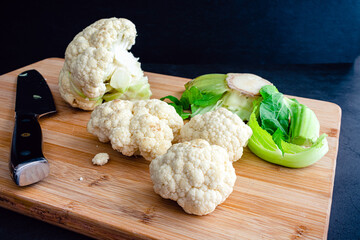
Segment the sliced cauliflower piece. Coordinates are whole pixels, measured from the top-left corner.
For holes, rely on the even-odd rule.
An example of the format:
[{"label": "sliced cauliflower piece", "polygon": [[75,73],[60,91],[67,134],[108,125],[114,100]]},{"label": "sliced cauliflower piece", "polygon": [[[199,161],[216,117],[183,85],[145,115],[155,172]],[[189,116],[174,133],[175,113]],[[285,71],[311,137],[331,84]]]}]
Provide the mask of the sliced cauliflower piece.
[{"label": "sliced cauliflower piece", "polygon": [[216,206],[224,202],[233,190],[236,178],[235,171],[231,161],[229,161],[229,155],[225,149],[216,145],[211,145],[206,141],[201,139],[197,139],[189,142],[175,144],[168,150],[166,154],[159,156],[150,163],[150,173],[152,181],[154,185],[154,191],[162,197],[176,201],[188,214],[204,215],[208,214],[215,210]]},{"label": "sliced cauliflower piece", "polygon": [[101,142],[111,142],[113,149],[118,151],[127,156],[138,155],[142,155],[145,159],[150,161],[156,157],[165,153],[169,149],[172,144],[174,137],[178,136],[183,124],[182,118],[178,115],[173,107],[164,102],[157,99],[132,101],[118,99],[103,104],[95,108],[91,115],[91,118],[87,126],[88,132],[98,137]]},{"label": "sliced cauliflower piece", "polygon": [[108,162],[109,158],[109,154],[107,153],[100,153],[96,154],[92,160],[92,162],[94,165],[98,165],[100,166],[104,165]]},{"label": "sliced cauliflower piece", "polygon": [[150,86],[147,78],[144,74],[138,61],[128,50],[135,44],[136,32],[135,25],[129,20],[122,18],[110,18],[108,19],[102,19],[92,24],[76,35],[67,48],[65,54],[65,61],[59,76],[59,87],[60,93],[64,100],[72,106],[87,110],[92,110],[104,101],[110,101],[118,98],[123,99],[148,99],[151,95]]},{"label": "sliced cauliflower piece", "polygon": [[207,140],[211,144],[219,145],[227,150],[231,161],[236,161],[241,158],[243,152],[243,148],[247,143],[252,134],[251,128],[244,123],[237,115],[224,108],[219,108],[217,110],[193,117],[180,131],[180,142],[188,141],[199,138]]}]

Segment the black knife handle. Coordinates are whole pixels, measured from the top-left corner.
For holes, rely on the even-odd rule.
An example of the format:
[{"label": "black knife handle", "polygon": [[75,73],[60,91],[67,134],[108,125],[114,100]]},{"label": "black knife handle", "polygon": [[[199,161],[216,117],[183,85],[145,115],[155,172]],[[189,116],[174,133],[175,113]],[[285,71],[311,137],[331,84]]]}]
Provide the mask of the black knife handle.
[{"label": "black knife handle", "polygon": [[[35,114],[25,114],[17,113],[16,116],[11,149],[10,164],[10,168],[11,174],[16,184],[21,185],[20,182],[27,183],[26,185],[39,181],[46,175],[47,176],[49,168],[47,161],[44,156],[42,150],[42,133],[40,125],[38,121],[38,116]],[[22,179],[18,178],[22,177]]]}]

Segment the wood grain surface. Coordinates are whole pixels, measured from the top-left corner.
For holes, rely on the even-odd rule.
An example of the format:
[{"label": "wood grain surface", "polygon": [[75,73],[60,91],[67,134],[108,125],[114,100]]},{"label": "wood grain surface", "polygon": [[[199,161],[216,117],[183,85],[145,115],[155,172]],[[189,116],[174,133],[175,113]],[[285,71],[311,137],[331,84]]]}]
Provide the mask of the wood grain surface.
[{"label": "wood grain surface", "polygon": [[[101,143],[93,136],[86,131],[86,125],[90,117],[90,113],[72,108],[61,99],[57,84],[59,72],[63,64],[63,59],[51,58],[33,64],[4,75],[0,76],[0,179],[0,206],[95,238],[104,239],[136,238],[143,239],[326,239],[329,220],[340,128],[341,109],[333,103],[302,98],[296,98],[314,110],[321,124],[321,133],[328,133],[329,152],[314,165],[301,169],[291,169],[268,163],[256,157],[246,147],[243,157],[234,165],[237,177],[233,194],[210,215],[200,217],[186,214],[175,202],[163,199],[153,191],[148,169],[149,162],[140,157],[126,157],[113,150],[110,145]],[[49,176],[39,183],[26,187],[17,187],[12,181],[9,175],[8,164],[11,137],[14,124],[14,108],[17,75],[21,72],[33,68],[38,70],[46,79],[53,94],[58,113],[40,119],[44,140],[44,154],[49,159],[51,171]],[[179,96],[184,89],[183,85],[188,79],[151,73],[147,73],[155,99],[170,94]],[[103,166],[93,166],[91,160],[98,152],[107,152],[110,156],[110,162]]]}]

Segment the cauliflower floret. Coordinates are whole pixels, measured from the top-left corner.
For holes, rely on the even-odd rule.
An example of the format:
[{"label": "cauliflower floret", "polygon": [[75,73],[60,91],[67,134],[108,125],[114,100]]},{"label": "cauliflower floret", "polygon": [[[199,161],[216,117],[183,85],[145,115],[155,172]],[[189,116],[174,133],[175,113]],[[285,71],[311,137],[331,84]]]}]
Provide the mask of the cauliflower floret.
[{"label": "cauliflower floret", "polygon": [[252,134],[251,128],[244,123],[237,115],[224,108],[219,108],[217,110],[193,117],[180,131],[180,141],[187,141],[198,138],[207,140],[211,144],[219,145],[227,150],[231,161],[236,161],[241,158],[243,152],[243,148],[247,143]]},{"label": "cauliflower floret", "polygon": [[225,149],[216,145],[211,145],[206,141],[201,139],[197,139],[189,142],[175,144],[168,150],[166,154],[159,156],[150,163],[150,173],[152,181],[154,185],[154,191],[162,197],[176,201],[188,214],[204,215],[208,214],[215,210],[216,206],[224,202],[233,190],[236,178],[235,171],[231,161],[229,161],[229,156]]},{"label": "cauliflower floret", "polygon": [[95,165],[100,165],[100,166],[104,165],[108,162],[109,158],[109,154],[107,153],[100,153],[96,154],[92,160],[92,163]]},{"label": "cauliflower floret", "polygon": [[93,134],[98,137],[101,142],[111,142],[113,149],[118,151],[127,156],[137,155],[141,155],[147,160],[151,160],[160,155],[165,153],[171,145],[174,138],[178,135],[183,125],[183,120],[176,112],[174,108],[166,103],[157,99],[132,101],[118,99],[103,104],[95,108],[91,115],[91,118],[87,126],[88,132]]},{"label": "cauliflower floret", "polygon": [[61,96],[72,106],[81,108],[85,110],[92,110],[104,101],[110,101],[117,98],[124,99],[148,99],[151,95],[150,87],[148,83],[148,79],[144,75],[138,60],[128,51],[135,42],[136,32],[135,25],[129,20],[122,18],[110,18],[108,19],[102,19],[92,24],[76,35],[72,41],[68,46],[65,53],[65,61],[59,77],[59,88]]}]

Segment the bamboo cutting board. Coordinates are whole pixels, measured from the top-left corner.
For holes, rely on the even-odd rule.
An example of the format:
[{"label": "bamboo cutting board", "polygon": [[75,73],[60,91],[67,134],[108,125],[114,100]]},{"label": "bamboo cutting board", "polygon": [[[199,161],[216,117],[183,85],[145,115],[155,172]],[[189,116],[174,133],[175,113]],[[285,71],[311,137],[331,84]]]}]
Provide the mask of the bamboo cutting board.
[{"label": "bamboo cutting board", "polygon": [[[329,151],[322,159],[312,166],[301,169],[290,169],[268,163],[256,157],[246,147],[243,157],[234,165],[237,177],[233,194],[210,215],[200,217],[186,214],[175,202],[163,199],[154,193],[148,170],[149,163],[141,157],[126,157],[113,150],[110,145],[101,143],[93,136],[86,131],[86,125],[90,117],[90,113],[72,108],[61,99],[57,84],[59,72],[63,64],[63,59],[50,58],[0,76],[0,143],[0,206],[93,237],[101,239],[137,238],[142,239],[325,239],[327,235],[339,138],[341,110],[338,106],[332,103],[302,98],[296,98],[314,110],[321,124],[321,133],[328,133]],[[37,184],[27,187],[20,188],[13,183],[9,176],[8,163],[11,138],[14,124],[14,107],[17,76],[20,72],[35,68],[46,78],[54,97],[58,113],[40,119],[44,140],[44,154],[49,159],[51,171],[49,176]],[[171,94],[179,97],[188,79],[151,73],[147,73],[155,99]],[[110,162],[103,166],[92,166],[91,158],[100,151],[110,153]]]}]

